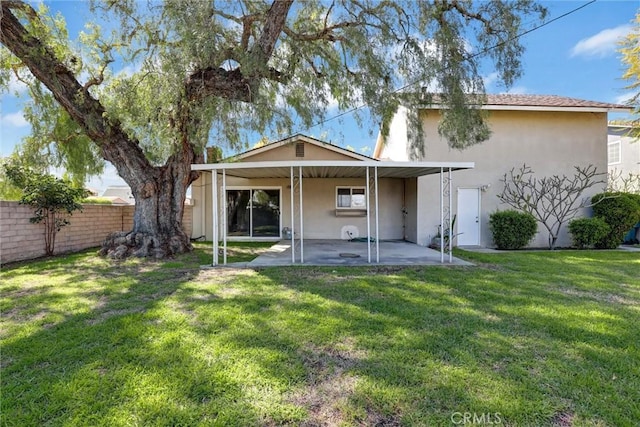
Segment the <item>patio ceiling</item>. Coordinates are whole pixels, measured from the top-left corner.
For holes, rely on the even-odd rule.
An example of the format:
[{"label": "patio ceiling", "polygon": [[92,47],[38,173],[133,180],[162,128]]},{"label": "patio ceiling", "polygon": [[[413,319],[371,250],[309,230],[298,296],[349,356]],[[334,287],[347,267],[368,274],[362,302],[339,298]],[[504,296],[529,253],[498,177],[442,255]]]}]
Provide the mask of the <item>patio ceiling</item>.
[{"label": "patio ceiling", "polygon": [[412,178],[439,173],[443,170],[452,171],[474,168],[474,162],[407,162],[353,161],[273,161],[269,162],[249,162],[200,164],[192,165],[192,170],[225,172],[226,175],[244,178],[291,178],[291,168],[297,169],[302,168],[303,178],[349,178],[366,177],[367,168],[377,168],[379,178]]}]

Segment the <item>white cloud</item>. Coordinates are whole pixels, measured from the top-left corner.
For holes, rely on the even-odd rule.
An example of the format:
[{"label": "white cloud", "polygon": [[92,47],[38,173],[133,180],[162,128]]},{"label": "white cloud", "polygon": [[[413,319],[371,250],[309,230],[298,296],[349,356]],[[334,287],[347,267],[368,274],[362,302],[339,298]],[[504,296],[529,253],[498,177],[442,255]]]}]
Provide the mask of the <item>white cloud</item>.
[{"label": "white cloud", "polygon": [[486,89],[498,81],[498,76],[499,76],[498,72],[493,72],[483,77],[483,82]]},{"label": "white cloud", "polygon": [[371,147],[369,146],[364,146],[360,148],[360,152],[363,154],[366,154],[370,152],[371,151]]},{"label": "white cloud", "polygon": [[505,94],[520,95],[529,93],[528,89],[524,86],[515,86],[513,87],[512,87],[508,90],[501,93]]},{"label": "white cloud", "polygon": [[0,125],[4,126],[21,127],[25,127],[30,125],[25,119],[22,111],[18,111],[18,112],[0,115]]},{"label": "white cloud", "polygon": [[625,104],[629,101],[635,96],[635,92],[628,92],[623,94],[622,94],[615,98],[613,102],[619,104]]},{"label": "white cloud", "polygon": [[603,30],[593,36],[580,40],[571,50],[570,56],[603,57],[615,53],[617,45],[621,38],[625,36],[632,31],[631,25],[626,24],[613,28]]}]

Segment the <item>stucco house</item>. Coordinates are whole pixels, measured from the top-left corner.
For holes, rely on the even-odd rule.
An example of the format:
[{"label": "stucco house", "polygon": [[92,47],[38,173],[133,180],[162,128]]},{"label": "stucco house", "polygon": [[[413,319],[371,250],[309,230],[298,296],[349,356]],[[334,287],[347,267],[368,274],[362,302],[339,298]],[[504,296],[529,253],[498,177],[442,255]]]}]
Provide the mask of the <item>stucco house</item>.
[{"label": "stucco house", "polygon": [[[629,112],[626,106],[557,96],[504,94],[500,95],[488,95],[488,102],[482,108],[487,110],[489,123],[492,133],[488,140],[464,150],[451,149],[437,132],[440,113],[438,105],[426,106],[419,109],[419,117],[423,126],[425,150],[424,156],[412,159],[407,137],[407,109],[400,108],[392,122],[390,132],[386,141],[379,137],[372,157],[386,161],[427,161],[431,159],[452,162],[474,162],[474,169],[458,174],[452,189],[452,213],[456,218],[456,245],[492,247],[493,243],[489,225],[489,215],[494,211],[509,209],[497,197],[503,187],[500,179],[513,168],[518,168],[526,164],[535,171],[536,176],[573,175],[575,166],[595,165],[598,171],[606,173],[608,168],[607,151],[608,112]],[[421,206],[419,214],[411,220],[409,239],[425,246],[438,229],[438,205],[425,202],[437,197],[439,182],[437,177],[425,176],[417,179],[417,205]],[[543,228],[539,227],[537,235],[531,243],[531,247],[547,247],[548,236]],[[567,246],[572,243],[565,225],[558,241],[558,246]],[[589,197],[604,190],[604,186],[592,189],[583,197]]]},{"label": "stucco house", "polygon": [[608,168],[610,179],[614,180],[613,187],[618,189],[624,187],[624,179],[631,174],[635,176],[640,176],[640,139],[629,136],[629,132],[631,129],[631,123],[610,122],[607,129],[608,138],[607,142],[608,158]]},{"label": "stucco house", "polygon": [[[376,245],[375,255],[379,253],[377,245],[381,240],[417,240],[416,220],[422,208],[417,205],[417,181],[421,176],[436,175],[449,184],[453,175],[467,173],[466,169],[473,168],[473,162],[387,162],[374,159],[304,135],[298,135],[253,149],[217,163],[192,165],[192,169],[202,171],[201,177],[191,185],[191,195],[193,202],[193,238],[205,238],[214,242],[232,240],[293,240],[295,249],[292,253],[292,262],[304,262],[304,239],[339,240],[363,239]],[[450,200],[443,189],[426,202],[443,207],[432,220],[448,230]]]}]

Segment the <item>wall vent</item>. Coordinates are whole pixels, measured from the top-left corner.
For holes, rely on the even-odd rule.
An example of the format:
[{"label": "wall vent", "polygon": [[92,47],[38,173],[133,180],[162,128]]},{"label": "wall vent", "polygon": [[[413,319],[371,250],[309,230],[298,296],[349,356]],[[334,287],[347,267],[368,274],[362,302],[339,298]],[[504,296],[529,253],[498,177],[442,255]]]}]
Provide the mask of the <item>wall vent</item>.
[{"label": "wall vent", "polygon": [[296,157],[303,157],[305,156],[304,151],[304,143],[296,143],[295,152]]}]

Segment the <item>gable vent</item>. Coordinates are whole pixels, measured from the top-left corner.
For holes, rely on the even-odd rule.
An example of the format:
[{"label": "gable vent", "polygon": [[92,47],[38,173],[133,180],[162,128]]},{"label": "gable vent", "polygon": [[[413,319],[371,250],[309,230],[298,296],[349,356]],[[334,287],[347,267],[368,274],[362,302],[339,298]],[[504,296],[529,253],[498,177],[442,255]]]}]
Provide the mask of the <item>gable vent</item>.
[{"label": "gable vent", "polygon": [[296,143],[295,152],[296,157],[303,157],[305,156],[304,151],[304,143]]}]

